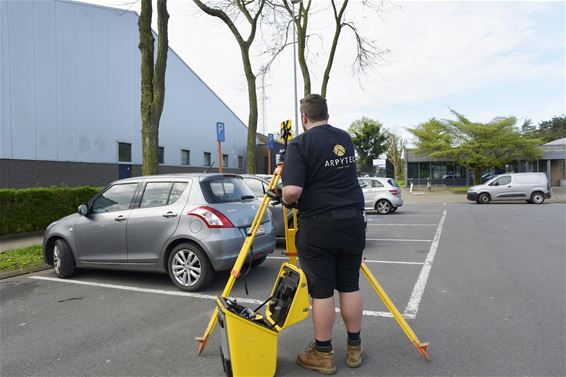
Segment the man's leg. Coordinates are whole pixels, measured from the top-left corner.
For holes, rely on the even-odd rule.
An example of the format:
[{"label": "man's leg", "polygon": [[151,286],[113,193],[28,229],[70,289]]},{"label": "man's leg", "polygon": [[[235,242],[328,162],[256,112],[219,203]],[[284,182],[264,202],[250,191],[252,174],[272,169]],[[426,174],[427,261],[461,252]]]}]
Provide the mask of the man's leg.
[{"label": "man's leg", "polygon": [[[360,332],[361,328],[362,319],[363,303],[362,297],[359,290],[354,292],[339,292],[341,314],[345,324],[347,331],[351,333],[355,333]],[[313,312],[314,310],[314,302],[313,304]]]},{"label": "man's leg", "polygon": [[362,363],[364,353],[361,344],[360,336],[363,310],[363,302],[360,290],[352,292],[339,292],[341,313],[343,319],[348,333],[348,338],[346,364],[351,368],[358,368]]},{"label": "man's leg", "polygon": [[334,362],[334,358],[331,345],[332,329],[335,317],[334,299],[333,296],[323,299],[312,298],[312,313],[315,338],[316,343],[312,345],[304,352],[300,353],[297,357],[297,362],[302,366],[309,369],[315,370],[324,374],[332,374],[336,373],[336,368]]},{"label": "man's leg", "polygon": [[326,341],[331,339],[332,335],[332,330],[335,318],[335,305],[333,296],[325,299],[312,299],[312,310],[313,324],[315,336],[315,339],[319,341]]}]

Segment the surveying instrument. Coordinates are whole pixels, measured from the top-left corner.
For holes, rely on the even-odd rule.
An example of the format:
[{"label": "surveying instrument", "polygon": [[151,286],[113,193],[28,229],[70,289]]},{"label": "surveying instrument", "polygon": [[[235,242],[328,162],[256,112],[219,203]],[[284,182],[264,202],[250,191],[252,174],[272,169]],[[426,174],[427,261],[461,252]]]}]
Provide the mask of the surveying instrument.
[{"label": "surveying instrument", "polygon": [[[221,296],[217,297],[216,306],[203,335],[195,338],[199,343],[197,351],[200,356],[206,345],[217,323],[221,328],[221,344],[220,348],[223,368],[227,376],[275,376],[277,360],[277,338],[282,330],[307,318],[310,312],[307,284],[305,274],[297,267],[297,252],[295,241],[298,225],[296,208],[292,208],[292,227],[288,220],[289,210],[282,202],[285,231],[286,254],[290,261],[282,263],[270,296],[263,303],[253,310],[239,304],[229,296],[247,258],[259,227],[269,205],[275,197],[274,190],[279,182],[283,169],[283,162],[288,142],[291,138],[291,120],[281,123],[281,139],[285,143],[279,161],[237,258]],[[366,263],[362,261],[360,269],[374,290],[383,302],[410,341],[425,360],[431,361],[427,352],[428,342],[421,343],[407,322],[369,269]],[[267,304],[264,314],[258,313]]]}]

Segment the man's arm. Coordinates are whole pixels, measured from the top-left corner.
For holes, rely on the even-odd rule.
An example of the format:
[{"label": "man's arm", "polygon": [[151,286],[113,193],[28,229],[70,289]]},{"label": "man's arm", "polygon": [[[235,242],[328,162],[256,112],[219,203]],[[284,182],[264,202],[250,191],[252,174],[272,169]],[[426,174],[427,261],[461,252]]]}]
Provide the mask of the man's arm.
[{"label": "man's arm", "polygon": [[301,195],[303,191],[303,187],[291,185],[288,185],[283,187],[283,193],[282,197],[284,203],[289,204],[296,202],[297,202]]}]

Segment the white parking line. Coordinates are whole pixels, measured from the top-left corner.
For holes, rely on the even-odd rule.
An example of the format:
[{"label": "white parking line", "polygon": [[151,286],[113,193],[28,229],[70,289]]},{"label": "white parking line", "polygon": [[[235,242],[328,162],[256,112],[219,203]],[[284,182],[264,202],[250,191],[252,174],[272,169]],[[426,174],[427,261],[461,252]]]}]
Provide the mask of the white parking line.
[{"label": "white parking line", "polygon": [[423,295],[430,272],[435,255],[438,248],[439,242],[446,216],[446,211],[445,209],[439,223],[431,246],[412,293],[408,304],[403,315],[407,318],[415,318],[418,311],[418,308]]},{"label": "white parking line", "polygon": [[[191,292],[175,291],[156,289],[143,288],[132,286],[121,285],[73,280],[64,280],[57,278],[42,276],[31,276],[30,279],[51,281],[55,282],[91,286],[114,289],[138,292],[159,294],[163,295],[178,296],[207,299],[208,300],[216,300],[216,296],[202,294]],[[239,298],[238,301],[246,303],[257,304],[261,304],[262,301],[253,299]]]},{"label": "white parking line", "polygon": [[366,238],[366,241],[385,241],[390,242],[388,241],[395,242],[432,242],[433,240],[412,239],[388,239],[370,238]]},{"label": "white parking line", "polygon": [[437,226],[437,224],[407,224],[393,223],[389,223],[387,224],[368,224],[368,226]]},{"label": "white parking line", "polygon": [[390,264],[396,264],[415,265],[422,265],[425,263],[421,262],[411,262],[399,261],[379,260],[366,260],[368,259],[364,260],[367,263],[371,263]]},{"label": "white parking line", "polygon": [[[396,264],[417,265],[422,265],[425,263],[421,262],[411,262],[399,261],[379,260],[369,260],[365,259],[364,261],[367,263],[371,263],[390,264]],[[267,259],[286,260],[290,259],[287,257],[267,257]]]},{"label": "white parking line", "polygon": [[[50,281],[54,282],[72,284],[98,287],[103,288],[131,291],[145,293],[149,293],[165,295],[197,298],[215,301],[217,296],[201,294],[192,292],[174,291],[155,289],[142,288],[131,286],[91,282],[86,281],[68,280],[43,276],[31,276],[30,279],[39,280]],[[392,318],[392,314],[388,312],[373,311],[365,310],[363,312],[363,316],[383,317]],[[240,303],[256,304],[258,305],[263,303],[264,301],[254,299],[242,298],[234,298]],[[340,308],[335,308],[336,312],[340,312]]]}]

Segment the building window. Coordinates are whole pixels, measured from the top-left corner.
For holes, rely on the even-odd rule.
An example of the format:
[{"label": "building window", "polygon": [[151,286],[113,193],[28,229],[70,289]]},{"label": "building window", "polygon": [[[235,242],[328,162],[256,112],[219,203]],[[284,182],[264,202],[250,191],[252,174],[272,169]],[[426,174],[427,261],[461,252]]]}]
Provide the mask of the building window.
[{"label": "building window", "polygon": [[204,166],[210,166],[211,164],[211,153],[209,152],[204,152]]},{"label": "building window", "polygon": [[181,150],[181,164],[184,165],[190,165],[190,151],[188,150]]},{"label": "building window", "polygon": [[119,151],[119,162],[131,162],[131,144],[127,143],[118,143]]},{"label": "building window", "polygon": [[243,168],[243,158],[242,156],[238,156],[238,168],[241,169]]},{"label": "building window", "polygon": [[158,147],[158,153],[159,151],[158,158],[159,164],[164,164],[164,147]]},{"label": "building window", "polygon": [[229,165],[228,155],[227,154],[223,154],[222,157],[222,163],[224,167],[228,167]]}]

